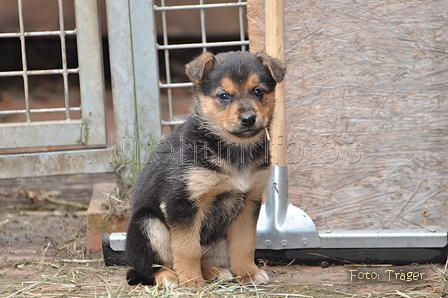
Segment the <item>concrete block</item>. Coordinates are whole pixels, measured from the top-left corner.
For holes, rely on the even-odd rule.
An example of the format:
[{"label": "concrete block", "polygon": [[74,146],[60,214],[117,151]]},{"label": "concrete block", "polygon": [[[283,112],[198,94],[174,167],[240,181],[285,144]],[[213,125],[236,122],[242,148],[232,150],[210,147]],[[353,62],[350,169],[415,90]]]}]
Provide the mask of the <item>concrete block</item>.
[{"label": "concrete block", "polygon": [[106,209],[108,198],[105,194],[113,193],[116,186],[116,183],[99,183],[94,185],[92,197],[87,212],[87,255],[96,252],[102,252],[102,234],[116,232],[125,232],[127,225],[127,218],[123,218],[122,216],[108,215],[109,209]]}]

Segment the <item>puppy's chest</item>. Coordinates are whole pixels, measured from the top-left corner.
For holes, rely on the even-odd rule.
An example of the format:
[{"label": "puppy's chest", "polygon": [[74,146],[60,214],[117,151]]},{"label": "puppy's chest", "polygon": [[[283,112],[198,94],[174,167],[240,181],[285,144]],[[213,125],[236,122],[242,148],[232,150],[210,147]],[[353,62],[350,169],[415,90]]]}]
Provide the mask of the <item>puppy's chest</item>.
[{"label": "puppy's chest", "polygon": [[254,174],[249,168],[245,168],[233,171],[225,172],[223,173],[205,168],[199,168],[194,168],[189,171],[187,184],[191,197],[197,199],[204,196],[212,198],[224,193],[247,193],[254,187]]},{"label": "puppy's chest", "polygon": [[242,209],[244,204],[244,193],[230,192],[228,193],[223,193],[217,196],[203,211],[203,215],[200,233],[201,244],[211,244],[225,237],[230,226]]}]

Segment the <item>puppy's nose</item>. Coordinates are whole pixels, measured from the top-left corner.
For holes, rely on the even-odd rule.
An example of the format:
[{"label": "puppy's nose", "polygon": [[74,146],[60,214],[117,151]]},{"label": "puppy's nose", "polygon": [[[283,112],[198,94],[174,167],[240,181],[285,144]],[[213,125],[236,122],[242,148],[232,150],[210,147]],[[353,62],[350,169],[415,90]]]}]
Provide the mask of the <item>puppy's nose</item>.
[{"label": "puppy's nose", "polygon": [[256,120],[256,118],[255,114],[251,113],[246,113],[241,116],[240,121],[241,124],[246,127],[250,127],[253,126]]}]

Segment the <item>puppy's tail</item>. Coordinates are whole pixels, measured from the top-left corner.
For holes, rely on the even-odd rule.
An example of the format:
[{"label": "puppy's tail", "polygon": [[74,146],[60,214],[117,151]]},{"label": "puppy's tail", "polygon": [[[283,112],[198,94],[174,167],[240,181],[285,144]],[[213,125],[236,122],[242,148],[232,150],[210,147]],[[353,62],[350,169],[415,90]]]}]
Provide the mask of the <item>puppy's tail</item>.
[{"label": "puppy's tail", "polygon": [[145,276],[143,276],[135,270],[133,269],[131,269],[127,272],[126,279],[129,285],[136,285],[140,284],[145,285],[154,285],[154,281],[152,278]]}]

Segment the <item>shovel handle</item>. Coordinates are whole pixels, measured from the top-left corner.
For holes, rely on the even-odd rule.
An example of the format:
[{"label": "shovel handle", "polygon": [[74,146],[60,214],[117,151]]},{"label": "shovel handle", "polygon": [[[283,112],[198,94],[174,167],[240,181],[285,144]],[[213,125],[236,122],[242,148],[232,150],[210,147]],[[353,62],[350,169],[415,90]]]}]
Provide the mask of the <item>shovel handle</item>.
[{"label": "shovel handle", "polygon": [[[266,0],[265,3],[266,40],[266,50],[267,54],[284,62],[285,60],[285,47],[284,36],[285,32],[284,25],[284,0]],[[277,85],[276,90],[276,103],[274,115],[274,122],[271,129],[271,150],[272,154],[271,163],[276,166],[286,166],[286,126],[285,121],[286,117],[285,94],[285,86],[284,81]]]}]

